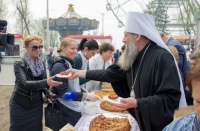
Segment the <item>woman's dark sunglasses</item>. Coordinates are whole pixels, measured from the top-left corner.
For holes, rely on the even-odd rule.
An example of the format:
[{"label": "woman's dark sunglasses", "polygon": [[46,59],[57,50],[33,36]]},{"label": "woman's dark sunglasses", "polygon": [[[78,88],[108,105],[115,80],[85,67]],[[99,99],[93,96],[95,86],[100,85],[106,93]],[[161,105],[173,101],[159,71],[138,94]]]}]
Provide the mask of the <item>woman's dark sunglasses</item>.
[{"label": "woman's dark sunglasses", "polygon": [[41,46],[33,46],[29,48],[32,48],[32,51],[37,51],[38,49],[41,50],[43,49],[43,45],[39,45]]}]

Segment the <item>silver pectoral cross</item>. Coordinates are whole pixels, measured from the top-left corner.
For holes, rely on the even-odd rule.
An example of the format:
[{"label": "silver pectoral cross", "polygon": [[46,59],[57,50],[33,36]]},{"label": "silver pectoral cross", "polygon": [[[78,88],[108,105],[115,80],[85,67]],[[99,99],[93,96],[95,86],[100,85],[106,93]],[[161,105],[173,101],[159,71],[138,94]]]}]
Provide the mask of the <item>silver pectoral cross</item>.
[{"label": "silver pectoral cross", "polygon": [[136,98],[135,97],[135,93],[133,89],[132,89],[130,93],[130,97]]}]

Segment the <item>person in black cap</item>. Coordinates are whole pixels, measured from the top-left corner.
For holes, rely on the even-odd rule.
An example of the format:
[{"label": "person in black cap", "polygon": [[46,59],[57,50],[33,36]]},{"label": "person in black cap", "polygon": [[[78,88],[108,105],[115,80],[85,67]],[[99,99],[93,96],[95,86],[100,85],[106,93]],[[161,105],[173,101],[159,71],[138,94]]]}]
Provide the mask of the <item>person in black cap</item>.
[{"label": "person in black cap", "polygon": [[123,54],[125,50],[125,46],[126,47],[124,44],[121,48],[121,54]]}]

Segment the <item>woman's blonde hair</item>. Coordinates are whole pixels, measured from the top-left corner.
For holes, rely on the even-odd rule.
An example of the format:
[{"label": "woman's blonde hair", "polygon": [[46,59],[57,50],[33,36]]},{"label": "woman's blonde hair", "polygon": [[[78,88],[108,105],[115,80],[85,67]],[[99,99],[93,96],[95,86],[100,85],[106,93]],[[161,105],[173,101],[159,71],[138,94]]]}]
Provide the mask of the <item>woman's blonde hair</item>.
[{"label": "woman's blonde hair", "polygon": [[65,38],[61,41],[60,48],[56,51],[59,53],[61,53],[62,49],[62,46],[66,47],[70,45],[71,42],[76,42],[76,40],[72,38],[71,38],[67,37],[69,38]]},{"label": "woman's blonde hair", "polygon": [[192,83],[195,79],[196,80],[200,81],[200,72],[199,74],[200,70],[200,60],[199,57],[194,65],[194,67],[190,69],[187,73],[186,80],[186,84],[191,91],[192,89]]},{"label": "woman's blonde hair", "polygon": [[195,60],[199,58],[200,56],[200,51],[198,50],[194,51],[196,52],[190,54],[189,57],[191,59]]},{"label": "woman's blonde hair", "polygon": [[168,48],[169,48],[171,52],[174,56],[177,62],[178,62],[179,58],[178,54],[178,50],[173,46],[168,46]]},{"label": "woman's blonde hair", "polygon": [[22,40],[24,41],[24,44],[27,48],[29,44],[29,42],[30,42],[34,40],[36,40],[40,41],[41,44],[43,44],[43,39],[41,37],[33,35],[25,35],[27,36],[23,36]]}]

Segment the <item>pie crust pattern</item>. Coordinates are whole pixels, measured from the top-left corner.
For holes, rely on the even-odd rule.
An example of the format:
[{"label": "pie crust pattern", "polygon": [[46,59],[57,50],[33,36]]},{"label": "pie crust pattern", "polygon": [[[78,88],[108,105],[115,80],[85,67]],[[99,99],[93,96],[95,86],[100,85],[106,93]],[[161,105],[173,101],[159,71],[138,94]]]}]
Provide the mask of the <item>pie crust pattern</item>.
[{"label": "pie crust pattern", "polygon": [[114,118],[105,117],[104,115],[100,115],[92,119],[91,123],[90,121],[89,131],[130,131],[131,127],[131,126],[128,119],[126,118],[112,117]]},{"label": "pie crust pattern", "polygon": [[114,95],[115,95],[117,94],[113,91],[105,91],[101,90],[97,90],[93,92],[95,93],[94,94],[102,98],[105,96]]},{"label": "pie crust pattern", "polygon": [[107,101],[104,101],[100,103],[100,108],[103,110],[111,112],[124,112],[127,110],[125,109],[116,107],[112,105],[111,104],[111,103]]}]

